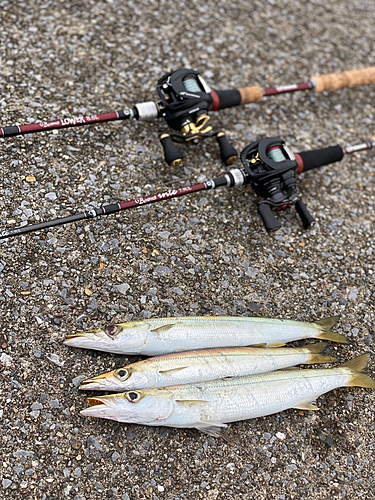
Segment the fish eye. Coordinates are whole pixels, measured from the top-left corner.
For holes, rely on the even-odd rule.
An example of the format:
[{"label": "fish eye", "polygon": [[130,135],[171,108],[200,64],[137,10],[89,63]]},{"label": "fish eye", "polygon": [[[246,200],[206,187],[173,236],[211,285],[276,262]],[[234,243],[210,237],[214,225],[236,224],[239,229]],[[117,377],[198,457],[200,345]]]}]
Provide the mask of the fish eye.
[{"label": "fish eye", "polygon": [[128,371],[129,370],[123,369],[118,369],[115,374],[117,378],[123,381],[127,380],[128,379],[130,375]]},{"label": "fish eye", "polygon": [[136,403],[139,399],[140,401],[141,396],[139,392],[135,392],[134,391],[126,393],[126,397],[128,401],[132,403]]},{"label": "fish eye", "polygon": [[106,333],[109,337],[113,338],[115,335],[121,331],[121,329],[118,325],[114,325],[107,328]]}]

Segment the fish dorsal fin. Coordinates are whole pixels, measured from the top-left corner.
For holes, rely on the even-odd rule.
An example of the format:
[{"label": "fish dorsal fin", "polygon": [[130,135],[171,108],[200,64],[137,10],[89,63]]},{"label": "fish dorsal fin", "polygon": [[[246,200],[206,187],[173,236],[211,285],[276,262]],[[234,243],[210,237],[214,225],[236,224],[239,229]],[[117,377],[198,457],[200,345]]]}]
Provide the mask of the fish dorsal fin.
[{"label": "fish dorsal fin", "polygon": [[152,329],[151,332],[156,333],[160,333],[165,332],[169,330],[174,326],[175,326],[175,322],[174,324],[169,324],[163,325],[157,328]]},{"label": "fish dorsal fin", "polygon": [[316,411],[320,409],[316,406],[316,404],[309,402],[311,403],[302,403],[299,405],[293,407],[293,408],[303,410],[309,410]]},{"label": "fish dorsal fin", "polygon": [[163,370],[159,370],[159,373],[164,375],[168,375],[171,374],[176,373],[185,369],[189,367],[185,366],[182,366],[180,367],[176,367],[168,369]]},{"label": "fish dorsal fin", "polygon": [[268,344],[267,347],[270,347],[275,348],[285,346],[285,343],[271,343],[273,344]]},{"label": "fish dorsal fin", "polygon": [[185,407],[191,408],[192,407],[206,404],[209,401],[203,400],[176,400],[177,403]]},{"label": "fish dorsal fin", "polygon": [[264,343],[260,343],[258,344],[252,344],[251,347],[263,348],[264,347],[268,344]]}]

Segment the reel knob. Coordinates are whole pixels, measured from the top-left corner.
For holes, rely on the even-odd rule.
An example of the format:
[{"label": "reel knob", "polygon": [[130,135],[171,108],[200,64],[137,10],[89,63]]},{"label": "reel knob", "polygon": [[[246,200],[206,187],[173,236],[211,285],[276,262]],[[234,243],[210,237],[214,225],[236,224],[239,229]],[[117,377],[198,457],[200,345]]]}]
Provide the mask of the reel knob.
[{"label": "reel knob", "polygon": [[258,213],[262,219],[266,230],[268,231],[266,232],[273,232],[281,228],[281,223],[276,219],[272,212],[272,210],[270,206],[266,203],[260,203],[258,206]]},{"label": "reel knob", "polygon": [[315,221],[312,215],[308,211],[306,206],[302,201],[298,200],[295,205],[296,210],[298,213],[305,229],[307,229],[312,226],[315,222]]},{"label": "reel knob", "polygon": [[171,138],[169,134],[165,133],[160,136],[159,139],[163,147],[165,160],[169,166],[176,167],[181,165],[183,161],[183,155],[179,148],[175,145]]},{"label": "reel knob", "polygon": [[218,133],[216,138],[220,148],[220,152],[222,161],[227,165],[230,165],[236,161],[238,157],[237,151],[235,149],[228,141],[224,132],[223,131]]}]

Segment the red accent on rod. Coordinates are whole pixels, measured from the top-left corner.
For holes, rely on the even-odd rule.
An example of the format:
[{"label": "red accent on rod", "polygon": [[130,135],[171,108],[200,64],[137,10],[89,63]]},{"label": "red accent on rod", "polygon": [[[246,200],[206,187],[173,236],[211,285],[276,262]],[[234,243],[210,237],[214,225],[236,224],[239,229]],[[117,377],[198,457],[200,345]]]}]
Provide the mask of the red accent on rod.
[{"label": "red accent on rod", "polygon": [[123,210],[131,208],[165,200],[185,195],[191,193],[206,190],[206,184],[202,183],[196,185],[180,188],[175,190],[171,189],[171,190],[146,197],[132,200],[120,203],[119,204],[120,209]]},{"label": "red accent on rod", "polygon": [[298,153],[295,153],[295,158],[297,162],[298,166],[297,174],[299,174],[303,172],[304,166],[303,161],[301,157]]},{"label": "red accent on rod", "polygon": [[4,135],[3,130],[4,129],[0,128],[0,137],[3,137]]},{"label": "red accent on rod", "polygon": [[220,99],[218,95],[215,91],[213,91],[211,92],[211,96],[213,99],[213,105],[211,109],[211,111],[215,111],[219,109],[220,105]]},{"label": "red accent on rod", "polygon": [[308,83],[301,83],[293,85],[280,86],[266,89],[263,90],[263,95],[266,96],[276,95],[278,94],[295,92],[296,91],[309,90],[313,87],[312,86],[311,84],[307,82]]}]

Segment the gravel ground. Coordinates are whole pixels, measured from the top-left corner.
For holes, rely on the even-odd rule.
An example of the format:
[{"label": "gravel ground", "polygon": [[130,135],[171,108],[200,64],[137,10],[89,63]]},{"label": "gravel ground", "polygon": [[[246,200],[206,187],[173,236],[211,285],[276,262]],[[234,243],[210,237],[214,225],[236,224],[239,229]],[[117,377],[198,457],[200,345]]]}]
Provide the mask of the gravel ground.
[{"label": "gravel ground", "polygon": [[[294,211],[281,214],[283,228],[269,237],[258,219],[251,189],[203,193],[105,218],[4,241],[0,243],[0,355],[1,383],[0,408],[1,456],[0,499],[87,499],[103,498],[168,500],[187,499],[351,499],[375,497],[373,450],[375,446],[374,393],[365,389],[338,389],[319,399],[320,412],[291,410],[272,416],[230,425],[228,433],[234,445],[192,431],[124,425],[79,417],[86,396],[77,390],[81,379],[118,367],[137,358],[70,349],[61,344],[66,334],[133,319],[179,315],[254,315],[310,321],[338,314],[337,330],[353,339],[351,346],[332,346],[329,352],[343,361],[372,349],[375,323],[374,290],[374,157],[371,150],[349,156],[342,163],[305,174],[299,178],[299,190],[318,223],[312,230],[304,231]],[[352,1],[246,0],[171,3],[164,0],[0,1],[1,28],[0,103],[2,126],[122,109],[156,97],[155,84],[165,72],[187,66],[199,70],[213,88],[224,89],[256,84],[264,87],[305,81],[316,75],[375,65],[375,6],[373,0]],[[163,123],[112,123],[1,140],[1,229],[76,212],[95,206],[200,181],[225,171],[214,140],[184,150],[185,166],[170,170],[163,162],[157,134],[167,128]],[[225,128],[238,151],[251,141],[268,136],[282,136],[294,150],[361,143],[374,134],[375,90],[369,87],[320,94],[300,93],[271,97],[262,103],[212,114],[213,125]],[[375,365],[372,359],[366,372],[374,377]]]}]

